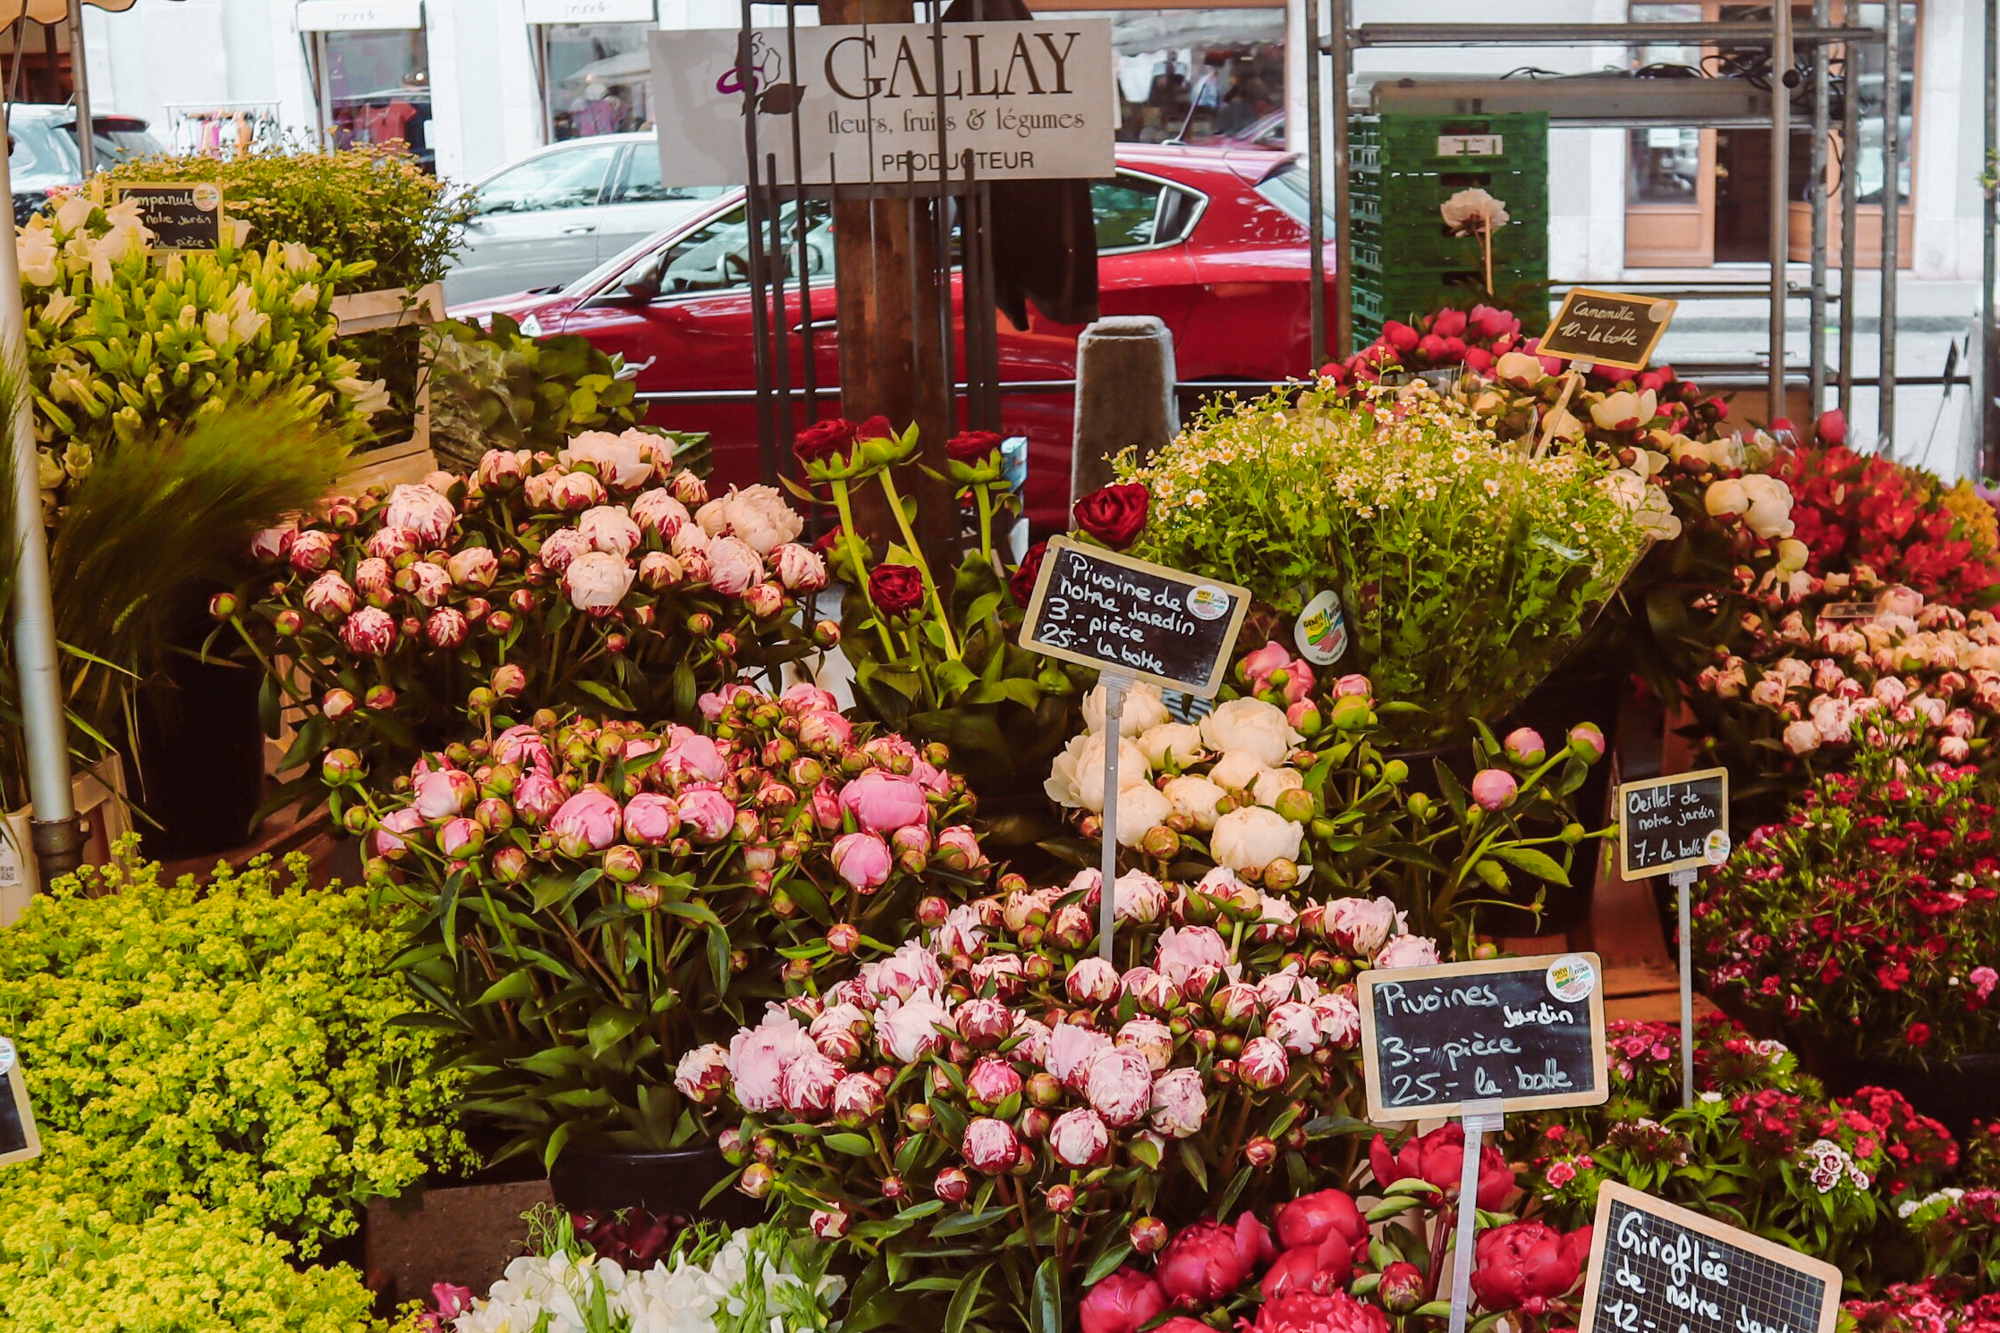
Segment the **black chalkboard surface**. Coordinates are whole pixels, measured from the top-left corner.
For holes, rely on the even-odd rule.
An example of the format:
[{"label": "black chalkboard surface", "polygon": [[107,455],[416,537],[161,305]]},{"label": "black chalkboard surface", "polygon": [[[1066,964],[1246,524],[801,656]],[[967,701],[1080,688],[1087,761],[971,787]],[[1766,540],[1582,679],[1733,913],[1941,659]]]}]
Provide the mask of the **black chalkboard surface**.
[{"label": "black chalkboard surface", "polygon": [[1059,537],[1049,541],[1019,638],[1023,648],[1072,662],[1117,671],[1201,698],[1214,698],[1230,663],[1230,655],[1251,599],[1247,589]]},{"label": "black chalkboard surface", "polygon": [[40,1152],[40,1141],[27,1095],[24,1074],[11,1041],[0,1037],[0,1166],[35,1158]]},{"label": "black chalkboard surface", "polygon": [[143,224],[156,235],[149,248],[157,253],[213,251],[218,248],[224,215],[222,190],[215,182],[134,182],[114,187],[114,203],[132,199],[140,204]]},{"label": "black chalkboard surface", "polygon": [[1628,881],[1721,862],[1729,856],[1728,823],[1729,800],[1728,769],[1719,767],[1620,785],[1617,801],[1622,875]]},{"label": "black chalkboard surface", "polygon": [[1579,1333],[1833,1333],[1838,1320],[1842,1273],[1833,1266],[1614,1182],[1600,1187]]},{"label": "black chalkboard surface", "polygon": [[1539,354],[1635,371],[1644,369],[1678,305],[1672,300],[1573,287],[1537,346]]},{"label": "black chalkboard surface", "polygon": [[1414,968],[1365,970],[1358,979],[1366,1092],[1370,1120],[1389,1121],[1462,1114],[1469,1103],[1498,1103],[1505,1112],[1602,1104],[1608,1095],[1601,963],[1595,954],[1582,953]]}]

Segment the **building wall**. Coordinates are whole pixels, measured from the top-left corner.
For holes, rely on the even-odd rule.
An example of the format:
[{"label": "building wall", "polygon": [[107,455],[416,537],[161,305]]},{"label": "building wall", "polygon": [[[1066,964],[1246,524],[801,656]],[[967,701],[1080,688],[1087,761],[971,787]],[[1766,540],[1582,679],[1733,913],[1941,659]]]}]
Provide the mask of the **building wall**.
[{"label": "building wall", "polygon": [[[140,0],[126,13],[84,9],[90,81],[99,105],[165,122],[169,104],[208,101],[273,102],[286,123],[309,129],[315,118],[306,60],[288,0]],[[542,114],[522,0],[425,0],[439,171],[458,179],[476,178],[541,145]],[[1976,0],[1924,0],[1916,165],[1915,277],[1975,278],[1979,271],[1979,159],[1984,50]],[[1569,279],[1615,275],[1624,267],[1625,137],[1619,130],[1558,130],[1551,139],[1551,248],[1556,276]],[[1526,66],[1569,73],[1625,63],[1623,47],[1381,49],[1356,53],[1355,72],[1363,78],[1450,72],[1499,74]],[[1616,22],[1626,18],[1627,0],[1517,0],[1495,21]],[[1464,0],[1350,0],[1352,21],[1465,21]],[[658,0],[658,25],[669,29],[733,26],[741,11],[737,0]],[[1294,127],[1304,126],[1303,2],[1290,0],[1294,76],[1287,80]],[[759,4],[758,22],[782,21],[780,9]]]}]

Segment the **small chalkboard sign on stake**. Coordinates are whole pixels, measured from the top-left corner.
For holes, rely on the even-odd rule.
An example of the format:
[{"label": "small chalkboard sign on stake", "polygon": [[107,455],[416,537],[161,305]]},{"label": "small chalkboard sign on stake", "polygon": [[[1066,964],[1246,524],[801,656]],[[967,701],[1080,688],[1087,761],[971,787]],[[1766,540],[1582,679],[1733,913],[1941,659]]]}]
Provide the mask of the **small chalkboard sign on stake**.
[{"label": "small chalkboard sign on stake", "polygon": [[41,1145],[27,1093],[24,1073],[16,1050],[11,1040],[0,1036],[0,1167],[36,1158],[41,1153]]},{"label": "small chalkboard sign on stake", "polygon": [[1678,897],[1683,1106],[1692,1106],[1694,1095],[1694,1041],[1690,894],[1699,867],[1724,863],[1730,855],[1728,769],[1720,767],[1622,784],[1617,799],[1622,878],[1631,881],[1668,874]]},{"label": "small chalkboard sign on stake", "polygon": [[128,182],[112,186],[113,204],[132,200],[140,205],[142,224],[154,234],[148,249],[155,253],[213,252],[219,248],[223,225],[226,220],[222,187],[216,182],[188,181],[180,182]]},{"label": "small chalkboard sign on stake", "polygon": [[[1058,536],[1049,541],[1025,615],[1019,643],[1030,651],[1098,669],[1105,694],[1103,734],[1119,737],[1125,693],[1139,679],[1211,700],[1219,690],[1251,599],[1249,590]],[[1115,906],[1119,745],[1105,746],[1100,909],[1100,955],[1112,959]]]},{"label": "small chalkboard sign on stake", "polygon": [[1595,954],[1579,953],[1412,968],[1374,969],[1361,973],[1357,984],[1368,1118],[1380,1122],[1446,1115],[1459,1116],[1465,1131],[1450,1318],[1451,1333],[1464,1333],[1468,1316],[1476,1208],[1478,1168],[1484,1134],[1501,1130],[1505,1113],[1603,1104],[1609,1092],[1601,963]]},{"label": "small chalkboard sign on stake", "polygon": [[1833,1333],[1838,1321],[1843,1276],[1834,1266],[1615,1182],[1605,1182],[1599,1190],[1579,1333]]},{"label": "small chalkboard sign on stake", "polygon": [[1675,300],[1572,287],[1535,349],[1539,355],[1633,371],[1643,371],[1678,307]]}]

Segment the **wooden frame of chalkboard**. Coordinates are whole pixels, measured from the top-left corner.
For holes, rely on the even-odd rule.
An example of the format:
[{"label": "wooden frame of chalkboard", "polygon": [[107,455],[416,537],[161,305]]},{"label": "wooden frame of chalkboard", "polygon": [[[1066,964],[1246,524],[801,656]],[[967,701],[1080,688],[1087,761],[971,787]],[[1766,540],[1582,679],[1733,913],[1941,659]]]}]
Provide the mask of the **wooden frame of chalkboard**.
[{"label": "wooden frame of chalkboard", "polygon": [[1715,864],[1707,853],[1637,866],[1632,861],[1634,835],[1630,825],[1630,795],[1660,788],[1710,782],[1719,783],[1719,825],[1726,834],[1729,799],[1729,771],[1724,766],[1619,784],[1616,794],[1621,878],[1632,881]]},{"label": "wooden frame of chalkboard", "polygon": [[[1505,1113],[1603,1104],[1608,1095],[1608,1059],[1606,1054],[1603,970],[1600,958],[1592,952],[1523,958],[1512,958],[1415,968],[1371,969],[1358,974],[1356,1000],[1360,1015],[1366,1101],[1370,1121],[1393,1122],[1466,1114],[1468,1109],[1488,1112],[1496,1099]],[[1391,1106],[1383,1095],[1374,992],[1383,985],[1510,974],[1533,973],[1546,980],[1550,967],[1572,957],[1583,959],[1594,969],[1595,981],[1588,995],[1567,1003],[1587,1003],[1590,1027],[1592,1081],[1589,1090],[1487,1099],[1466,1098]]]},{"label": "wooden frame of chalkboard", "polygon": [[[1633,371],[1644,370],[1679,304],[1673,300],[1578,287],[1570,289],[1537,346],[1537,354]],[[1621,357],[1617,352],[1594,346],[1586,340],[1565,337],[1560,331],[1568,320],[1587,318],[1572,308],[1582,299],[1636,311],[1641,328],[1651,328],[1650,336],[1628,357]]]},{"label": "wooden frame of chalkboard", "polygon": [[17,1052],[10,1065],[0,1073],[0,1167],[32,1159],[40,1155],[41,1147],[38,1131],[27,1095],[26,1082],[20,1059]]},{"label": "wooden frame of chalkboard", "polygon": [[[218,181],[135,181],[115,184],[111,192],[113,205],[135,196],[141,201],[143,224],[156,234],[147,249],[154,254],[208,253],[218,249],[223,226],[227,223],[226,195]],[[146,216],[145,201],[163,194],[188,195],[193,216],[199,219],[203,244],[190,244],[191,229],[178,212],[172,217],[161,215]],[[214,208],[201,208],[199,201],[206,191],[214,192]]]},{"label": "wooden frame of chalkboard", "polygon": [[[1113,671],[1207,700],[1216,696],[1229,668],[1231,653],[1253,597],[1246,588],[1058,536],[1049,541],[1020,631],[1019,646],[1037,653],[1105,671]],[[1110,566],[1194,592],[1220,593],[1229,599],[1226,615],[1202,618],[1189,611],[1190,623],[1198,619],[1218,627],[1220,636],[1204,677],[1192,678],[1148,671],[1107,657],[1079,651],[1040,637],[1047,627],[1041,624],[1050,585],[1064,559],[1080,555],[1095,564]]]},{"label": "wooden frame of chalkboard", "polygon": [[[1730,1249],[1749,1254],[1823,1283],[1824,1298],[1815,1325],[1792,1325],[1793,1333],[1833,1333],[1837,1327],[1844,1276],[1835,1266],[1614,1181],[1606,1181],[1600,1185],[1578,1333],[1623,1333],[1630,1328],[1639,1333],[1675,1333],[1636,1316],[1632,1324],[1615,1323],[1609,1317],[1599,1321],[1600,1306],[1607,1284],[1606,1255],[1613,1237],[1610,1222],[1616,1203],[1657,1218],[1681,1230],[1695,1233]],[[1707,1328],[1737,1330],[1738,1319],[1726,1314]],[[1613,1300],[1621,1297],[1616,1281],[1611,1282]],[[1675,1317],[1685,1321],[1687,1314],[1676,1310]],[[1686,1321],[1676,1327],[1692,1328]]]}]

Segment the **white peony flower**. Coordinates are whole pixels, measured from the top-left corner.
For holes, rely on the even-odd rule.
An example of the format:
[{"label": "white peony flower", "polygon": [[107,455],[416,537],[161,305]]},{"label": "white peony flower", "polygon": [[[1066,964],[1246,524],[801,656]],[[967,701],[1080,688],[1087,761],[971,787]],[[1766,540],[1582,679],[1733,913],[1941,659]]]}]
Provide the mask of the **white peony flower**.
[{"label": "white peony flower", "polygon": [[[1087,733],[1073,738],[1053,763],[1050,776],[1043,786],[1047,795],[1060,805],[1098,812],[1103,809],[1105,748],[1103,737]],[[1122,787],[1134,779],[1143,779],[1148,771],[1144,755],[1132,741],[1121,738],[1118,750],[1119,780]]]},{"label": "white peony flower", "polygon": [[1246,698],[1229,701],[1218,706],[1200,725],[1202,737],[1212,747],[1220,752],[1243,751],[1252,754],[1267,768],[1281,766],[1292,747],[1304,738],[1287,723],[1284,711],[1260,700]]},{"label": "white peony flower", "polygon": [[1149,728],[1137,736],[1138,744],[1152,769],[1186,768],[1206,757],[1207,752],[1202,743],[1200,729],[1196,725],[1169,721]]},{"label": "white peony flower", "polygon": [[1214,828],[1219,803],[1228,795],[1226,789],[1208,777],[1196,775],[1185,775],[1169,780],[1161,790],[1171,807],[1172,813],[1189,819],[1198,830],[1208,830]]},{"label": "white peony flower", "polygon": [[1164,822],[1174,811],[1169,798],[1149,783],[1142,781],[1124,786],[1119,793],[1117,809],[1117,834],[1120,845],[1130,847],[1139,845],[1148,831]]},{"label": "white peony flower", "polygon": [[1304,787],[1303,776],[1297,770],[1289,768],[1267,769],[1258,775],[1250,789],[1253,797],[1259,805],[1272,806],[1283,792]]},{"label": "white peony flower", "polygon": [[1211,853],[1219,865],[1238,871],[1260,870],[1278,859],[1298,860],[1305,827],[1259,805],[1229,812],[1217,820],[1210,842]]},{"label": "white peony flower", "polygon": [[1223,754],[1211,768],[1208,777],[1227,791],[1252,790],[1258,778],[1270,769],[1259,756],[1248,751],[1237,750]]},{"label": "white peony flower", "polygon": [[1472,188],[1459,191],[1448,198],[1440,209],[1443,222],[1452,232],[1463,233],[1490,232],[1507,224],[1510,218],[1504,203],[1483,189]]},{"label": "white peony flower", "polygon": [[749,544],[761,558],[779,544],[795,540],[803,530],[804,517],[792,509],[775,487],[760,484],[745,488],[732,488],[729,493],[701,506],[695,513],[695,520],[709,537],[732,535]]},{"label": "white peony flower", "polygon": [[625,491],[642,485],[654,476],[653,460],[641,453],[638,441],[604,431],[586,431],[571,439],[558,458],[565,468],[588,464],[607,487]]},{"label": "white peony flower", "polygon": [[630,589],[634,578],[634,569],[624,557],[607,552],[589,551],[574,558],[563,572],[563,585],[573,605],[583,611],[604,614],[616,608]]},{"label": "white peony flower", "polygon": [[[1159,687],[1145,682],[1136,682],[1128,687],[1120,716],[1120,733],[1128,737],[1136,737],[1170,721]],[[1104,686],[1100,683],[1084,697],[1082,709],[1087,731],[1094,733],[1103,731],[1105,708]]]}]

